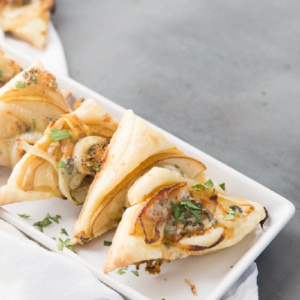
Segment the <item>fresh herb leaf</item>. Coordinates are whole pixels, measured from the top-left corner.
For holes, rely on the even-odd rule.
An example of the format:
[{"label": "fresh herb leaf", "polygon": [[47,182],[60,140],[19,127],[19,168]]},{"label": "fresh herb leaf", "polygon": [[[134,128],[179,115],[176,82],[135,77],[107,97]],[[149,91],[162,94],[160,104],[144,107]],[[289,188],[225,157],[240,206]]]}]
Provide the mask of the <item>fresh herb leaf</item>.
[{"label": "fresh herb leaf", "polygon": [[75,196],[71,196],[72,199],[75,203],[79,203]]},{"label": "fresh herb leaf", "polygon": [[55,223],[59,223],[59,221],[58,220],[62,217],[59,215],[54,216],[56,217],[51,217],[48,213],[50,219],[54,221]]},{"label": "fresh herb leaf", "polygon": [[34,130],[36,130],[36,119],[32,119],[33,127]]},{"label": "fresh herb leaf", "polygon": [[30,216],[31,215],[23,214],[18,214],[20,217],[25,218],[29,218]]},{"label": "fresh herb leaf", "polygon": [[69,236],[67,232],[64,228],[61,228],[61,234],[64,235]]},{"label": "fresh herb leaf", "polygon": [[58,163],[57,168],[64,168],[68,165],[62,160]]},{"label": "fresh herb leaf", "polygon": [[111,246],[112,242],[110,241],[104,241],[104,246]]},{"label": "fresh herb leaf", "polygon": [[36,84],[37,84],[37,78],[35,76],[33,79],[33,83]]},{"label": "fresh herb leaf", "polygon": [[36,222],[32,225],[35,227],[42,232],[43,232],[43,228],[51,224],[52,224],[52,223],[49,218],[49,214],[47,214],[47,216],[41,221]]},{"label": "fresh herb leaf", "polygon": [[134,270],[132,271],[131,271],[134,275],[138,277],[139,275],[138,271]]},{"label": "fresh herb leaf", "polygon": [[100,170],[100,166],[98,165],[93,165],[93,168],[98,171]]},{"label": "fresh herb leaf", "polygon": [[174,204],[176,203],[171,202],[171,205],[173,210],[173,214],[175,218],[176,219],[178,220],[181,215],[181,208],[179,204]]},{"label": "fresh herb leaf", "polygon": [[219,185],[225,192],[225,183],[223,183]]},{"label": "fresh herb leaf", "polygon": [[183,177],[184,175],[184,173],[181,169],[180,172]]},{"label": "fresh herb leaf", "polygon": [[224,218],[223,219],[223,220],[228,221],[232,220],[236,218],[236,212],[231,208],[230,208],[228,213],[226,217]]},{"label": "fresh herb leaf", "polygon": [[128,269],[128,267],[127,267],[122,267],[124,268],[120,268],[117,272],[117,274],[122,275],[126,273],[124,271]]},{"label": "fresh herb leaf", "polygon": [[165,166],[163,165],[158,166],[161,168],[165,168]]},{"label": "fresh herb leaf", "polygon": [[26,88],[26,83],[22,81],[17,81],[15,85],[16,88]]},{"label": "fresh herb leaf", "polygon": [[213,186],[214,185],[212,180],[210,178],[205,184],[206,188],[212,188]]},{"label": "fresh herb leaf", "polygon": [[173,165],[176,166],[174,167],[179,169],[180,168],[177,164]]},{"label": "fresh herb leaf", "polygon": [[193,186],[192,187],[192,188],[196,188],[197,190],[204,189],[208,189],[213,187],[213,185],[214,185],[212,180],[210,178],[204,185],[200,183]]},{"label": "fresh herb leaf", "polygon": [[200,210],[201,208],[197,206],[190,201],[183,201],[179,204],[184,205],[186,205],[189,209]]},{"label": "fresh herb leaf", "polygon": [[2,77],[2,69],[0,69],[0,77]]},{"label": "fresh herb leaf", "polygon": [[54,127],[50,129],[51,133],[49,135],[49,139],[53,141],[57,141],[70,138],[71,136],[71,135],[66,129],[60,130],[58,130],[58,129]]},{"label": "fresh herb leaf", "polygon": [[60,238],[59,237],[59,241],[56,246],[57,246],[58,250],[62,251],[64,247],[66,247],[72,251],[75,252],[75,251],[72,246],[70,239],[68,238],[64,241]]},{"label": "fresh herb leaf", "polygon": [[213,188],[212,192],[212,196],[215,195],[215,188]]},{"label": "fresh herb leaf", "polygon": [[191,210],[193,209],[190,210],[193,215],[195,216],[198,221],[202,221],[202,216],[199,211],[200,210]]},{"label": "fresh herb leaf", "polygon": [[164,234],[168,234],[169,230],[169,228],[164,228]]},{"label": "fresh herb leaf", "polygon": [[56,237],[52,237],[52,239],[56,241]]}]

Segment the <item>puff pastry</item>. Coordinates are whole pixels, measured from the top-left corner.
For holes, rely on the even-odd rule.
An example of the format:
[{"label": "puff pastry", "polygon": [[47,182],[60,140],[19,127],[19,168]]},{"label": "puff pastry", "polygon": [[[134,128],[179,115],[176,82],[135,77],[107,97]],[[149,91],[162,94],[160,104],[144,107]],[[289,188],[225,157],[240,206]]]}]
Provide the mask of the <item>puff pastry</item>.
[{"label": "puff pastry", "polygon": [[50,17],[50,11],[55,7],[55,0],[0,0],[0,28],[2,28],[4,32],[9,32],[16,37],[29,43],[41,51],[45,48],[49,21]]},{"label": "puff pastry", "polygon": [[205,166],[200,162],[187,156],[176,148],[162,133],[148,125],[148,124],[129,110],[125,114],[107,149],[105,159],[101,171],[97,175],[90,189],[79,218],[76,222],[73,231],[74,236],[73,243],[86,243],[110,229],[117,226],[125,207],[128,207],[127,196],[127,191],[137,178],[146,172],[152,167],[156,165],[163,165],[178,166],[185,176],[201,181],[205,180],[204,175]]},{"label": "puff pastry", "polygon": [[[42,138],[40,139],[32,146],[21,140],[18,141],[21,148],[27,152],[15,167],[6,185],[0,188],[0,205],[23,201],[27,201],[43,199],[48,199],[54,197],[66,198],[76,205],[81,204],[85,199],[89,187],[96,173],[101,167],[104,151],[118,124],[112,116],[111,116],[93,100],[90,99],[83,102],[75,111],[65,115],[60,116],[53,120],[46,129]],[[92,138],[92,140],[86,140]]]},{"label": "puff pastry", "polygon": [[105,273],[128,265],[146,263],[146,269],[151,273],[159,273],[161,263],[165,260],[171,260],[184,258],[190,255],[200,255],[219,250],[233,245],[241,240],[257,226],[266,216],[264,208],[260,204],[240,198],[226,196],[224,193],[220,193],[218,186],[211,181],[205,185],[197,183],[197,181],[187,179],[173,170],[154,167],[137,181],[130,189],[128,199],[132,206],[126,209],[113,240],[108,256],[103,269]]},{"label": "puff pastry", "polygon": [[22,139],[31,144],[38,140],[52,119],[60,115],[65,114],[72,110],[65,100],[66,93],[60,90],[57,84],[55,77],[43,67],[40,61],[36,61],[33,65],[23,71],[15,76],[0,89],[0,125],[1,129],[0,134],[0,165],[7,166],[14,166],[19,161],[23,154],[23,150],[18,147],[17,140]]},{"label": "puff pastry", "polygon": [[13,58],[10,57],[0,49],[0,88],[12,78],[22,71],[22,69]]}]

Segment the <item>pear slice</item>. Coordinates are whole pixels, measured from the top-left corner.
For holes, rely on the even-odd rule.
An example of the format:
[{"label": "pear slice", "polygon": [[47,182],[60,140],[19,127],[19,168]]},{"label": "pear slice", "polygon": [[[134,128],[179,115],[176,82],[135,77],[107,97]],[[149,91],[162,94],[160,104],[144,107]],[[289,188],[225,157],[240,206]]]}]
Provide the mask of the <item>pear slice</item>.
[{"label": "pear slice", "polygon": [[153,274],[160,272],[160,266],[163,261],[179,259],[192,255],[201,255],[234,245],[241,240],[257,226],[266,216],[264,207],[257,203],[240,198],[229,197],[216,191],[217,186],[213,185],[208,188],[199,188],[199,182],[184,177],[172,170],[154,167],[140,178],[129,190],[128,199],[131,205],[125,212],[115,234],[103,271],[107,273],[115,269],[134,264],[146,263],[146,270]]},{"label": "pear slice", "polygon": [[74,236],[73,243],[85,243],[102,234],[111,228],[116,227],[124,211],[128,204],[126,199],[128,189],[137,179],[155,165],[176,169],[191,178],[202,178],[205,167],[201,162],[187,156],[176,148],[173,143],[166,139],[162,133],[148,125],[148,124],[129,110],[125,114],[107,150],[104,162],[100,173],[98,173],[90,189],[86,200],[78,220],[76,222],[73,231]]},{"label": "pear slice", "polygon": [[32,144],[36,141],[31,140],[39,135],[25,135],[29,133],[37,132],[42,134],[52,119],[60,115],[67,113],[72,110],[65,100],[67,94],[61,91],[57,85],[55,77],[45,69],[38,60],[33,65],[17,75],[13,78],[0,89],[0,125],[1,129],[0,136],[0,151],[4,154],[0,156],[0,165],[9,166],[14,166],[21,156],[11,156],[7,161],[5,153],[10,151],[10,147],[15,147],[17,140],[21,135],[23,139],[30,136],[29,140],[24,140]]},{"label": "pear slice", "polygon": [[[116,120],[110,115],[92,99],[88,99],[81,104],[75,111],[68,114],[60,116],[53,120],[46,129],[42,138],[37,141],[33,146],[21,140],[18,141],[19,147],[27,152],[15,167],[6,185],[0,188],[0,205],[23,201],[27,201],[59,197],[66,198],[76,205],[82,204],[84,202],[87,192],[96,172],[100,169],[103,158],[104,151],[94,152],[90,149],[99,143],[99,138],[94,139],[94,143],[90,143],[90,147],[85,147],[85,143],[80,143],[81,140],[93,135],[106,141],[106,143],[101,143],[102,147],[106,147],[111,137],[106,134],[113,128],[117,128],[118,124]],[[84,169],[78,169],[74,162],[74,154],[79,162],[89,161],[95,169],[94,173],[81,171]],[[100,125],[105,119],[105,124]],[[79,142],[79,147],[75,146]]]}]

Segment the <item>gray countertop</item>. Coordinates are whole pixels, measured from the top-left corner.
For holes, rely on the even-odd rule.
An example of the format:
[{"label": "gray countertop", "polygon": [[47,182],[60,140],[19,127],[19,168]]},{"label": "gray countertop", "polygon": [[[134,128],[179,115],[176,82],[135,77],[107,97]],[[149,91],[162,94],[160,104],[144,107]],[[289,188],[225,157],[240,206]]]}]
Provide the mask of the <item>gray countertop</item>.
[{"label": "gray countertop", "polygon": [[300,2],[296,0],[277,1],[271,0],[236,1],[156,0],[81,1],[77,0],[59,0],[57,4],[57,9],[52,18],[60,36],[65,50],[71,77],[126,108],[132,108],[136,113],[292,201],[296,207],[296,215],[257,259],[259,274],[258,279],[260,299],[299,299],[300,257],[299,179],[300,145]]}]

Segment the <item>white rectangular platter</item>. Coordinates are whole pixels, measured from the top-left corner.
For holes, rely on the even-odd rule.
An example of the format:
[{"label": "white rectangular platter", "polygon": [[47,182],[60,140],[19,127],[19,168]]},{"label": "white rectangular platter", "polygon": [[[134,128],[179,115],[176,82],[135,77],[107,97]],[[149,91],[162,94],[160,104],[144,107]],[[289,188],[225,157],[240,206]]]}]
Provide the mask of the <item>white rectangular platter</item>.
[{"label": "white rectangular platter", "polygon": [[[0,208],[0,217],[17,227],[32,238],[52,250],[70,257],[89,268],[100,280],[130,299],[152,299],[156,300],[183,299],[187,300],[195,298],[186,282],[185,278],[194,283],[197,289],[197,299],[203,299],[208,300],[219,299],[267,246],[294,214],[295,208],[289,201],[256,182],[243,175],[197,149],[166,132],[158,128],[181,150],[187,154],[203,162],[207,167],[206,175],[216,182],[221,183],[225,182],[228,195],[237,196],[261,203],[268,210],[269,218],[263,230],[259,227],[236,245],[218,252],[202,256],[196,256],[162,265],[160,275],[150,275],[141,269],[138,277],[129,271],[136,269],[131,266],[123,276],[114,271],[107,275],[103,274],[102,267],[110,247],[104,246],[103,241],[111,241],[114,233],[113,229],[101,237],[84,246],[75,246],[76,254],[67,249],[59,252],[52,237],[61,237],[60,230],[64,227],[70,235],[73,225],[79,214],[81,207],[76,207],[69,202],[58,199],[53,199],[13,204]],[[75,97],[92,98],[115,117],[120,120],[125,110],[121,107],[69,78],[62,77],[53,72],[56,76],[60,87],[67,91],[71,91]],[[44,229],[43,233],[34,228],[32,224],[43,219],[49,213],[53,215],[58,214],[62,217],[59,224],[54,223]],[[13,55],[22,66],[26,67],[33,62],[9,48],[3,46],[3,50]],[[0,185],[5,184],[10,172],[8,168],[0,167]],[[19,217],[18,214],[30,214],[30,218],[25,220]]]}]

